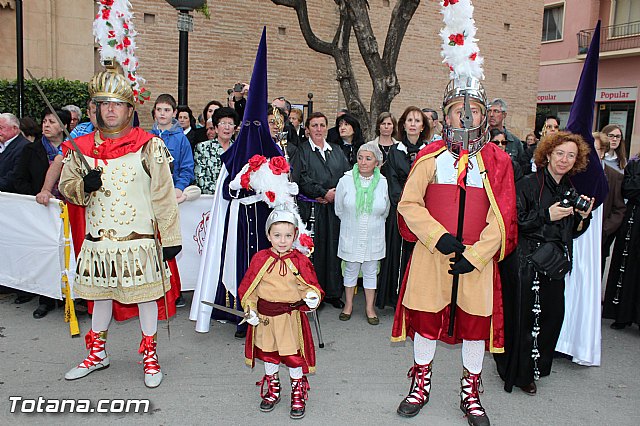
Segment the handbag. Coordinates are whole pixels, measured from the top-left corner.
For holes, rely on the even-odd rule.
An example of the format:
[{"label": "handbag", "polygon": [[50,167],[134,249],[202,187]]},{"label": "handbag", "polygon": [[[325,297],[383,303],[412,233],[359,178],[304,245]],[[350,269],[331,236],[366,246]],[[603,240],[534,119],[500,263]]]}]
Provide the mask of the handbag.
[{"label": "handbag", "polygon": [[566,274],[571,270],[571,263],[566,248],[555,242],[546,242],[539,245],[534,252],[528,255],[528,260],[533,266],[536,271],[552,279],[557,280],[563,279]]}]

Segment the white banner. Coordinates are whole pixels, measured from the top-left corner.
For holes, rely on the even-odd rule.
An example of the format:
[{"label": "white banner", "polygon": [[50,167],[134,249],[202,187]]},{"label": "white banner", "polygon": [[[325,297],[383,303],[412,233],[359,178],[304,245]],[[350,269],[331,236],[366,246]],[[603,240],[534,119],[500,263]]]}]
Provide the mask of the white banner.
[{"label": "white banner", "polygon": [[[61,283],[62,275],[65,271],[64,254],[64,234],[60,203],[53,199],[47,207],[37,204],[34,197],[0,192],[0,246],[3,250],[0,256],[0,285],[55,298],[62,299]],[[71,246],[69,282],[73,282],[75,267],[75,260]]]},{"label": "white banner", "polygon": [[198,278],[200,263],[206,232],[214,195],[203,195],[192,201],[186,201],[180,204],[180,222],[182,237],[182,251],[177,257],[178,266],[181,280],[182,291],[190,291],[195,289]]}]

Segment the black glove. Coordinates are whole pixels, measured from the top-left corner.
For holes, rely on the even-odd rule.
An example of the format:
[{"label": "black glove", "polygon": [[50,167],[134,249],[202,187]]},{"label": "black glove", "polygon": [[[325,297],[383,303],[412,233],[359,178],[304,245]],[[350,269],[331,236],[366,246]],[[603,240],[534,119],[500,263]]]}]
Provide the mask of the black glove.
[{"label": "black glove", "polygon": [[102,182],[101,175],[102,171],[98,169],[93,169],[86,174],[83,178],[84,186],[84,192],[88,194],[97,190],[101,188]]},{"label": "black glove", "polygon": [[434,247],[443,254],[448,255],[452,253],[461,253],[465,251],[465,246],[459,241],[449,233],[444,233],[440,238]]},{"label": "black glove", "polygon": [[455,258],[450,258],[449,260],[454,263],[451,264],[448,273],[452,275],[459,275],[471,272],[476,268],[463,256],[459,259],[456,263]]},{"label": "black glove", "polygon": [[182,245],[177,245],[179,246],[163,247],[162,249],[163,257],[163,261],[168,261],[174,259],[179,253],[182,249]]}]

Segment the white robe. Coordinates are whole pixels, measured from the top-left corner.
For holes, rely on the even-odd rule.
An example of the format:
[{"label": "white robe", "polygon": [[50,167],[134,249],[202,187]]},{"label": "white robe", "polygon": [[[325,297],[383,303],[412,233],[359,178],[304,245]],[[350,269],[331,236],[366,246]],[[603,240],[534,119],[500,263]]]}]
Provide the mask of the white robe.
[{"label": "white robe", "polygon": [[600,366],[601,360],[601,262],[602,206],[594,210],[590,225],[583,235],[574,240],[573,247],[573,270],[565,279],[565,312],[563,325],[556,347],[557,351],[572,356],[575,363],[586,366]]}]

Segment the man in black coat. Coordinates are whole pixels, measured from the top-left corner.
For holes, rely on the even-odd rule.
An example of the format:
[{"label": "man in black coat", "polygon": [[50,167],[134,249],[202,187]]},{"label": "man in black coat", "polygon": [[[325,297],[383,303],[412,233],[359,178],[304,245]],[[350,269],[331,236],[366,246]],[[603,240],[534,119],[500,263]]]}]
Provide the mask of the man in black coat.
[{"label": "man in black coat", "polygon": [[20,123],[16,116],[10,113],[4,113],[0,115],[0,191],[7,192],[15,192],[14,185],[15,178],[14,169],[19,160],[25,146],[31,142],[22,135],[20,128]]}]

